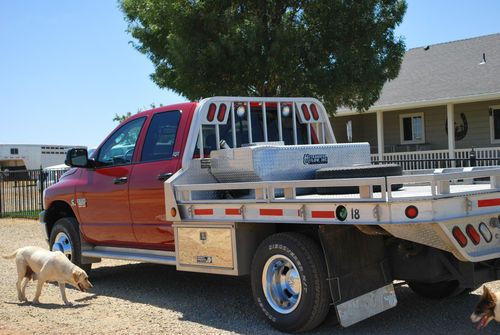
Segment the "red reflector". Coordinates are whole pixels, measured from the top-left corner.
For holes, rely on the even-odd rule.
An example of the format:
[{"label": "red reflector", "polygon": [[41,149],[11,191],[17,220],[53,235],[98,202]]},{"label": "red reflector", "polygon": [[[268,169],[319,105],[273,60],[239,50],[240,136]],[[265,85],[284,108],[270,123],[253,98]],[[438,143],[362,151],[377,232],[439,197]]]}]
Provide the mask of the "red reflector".
[{"label": "red reflector", "polygon": [[216,105],[213,103],[211,103],[209,107],[207,116],[207,120],[211,122],[214,118],[215,117]]},{"label": "red reflector", "polygon": [[480,242],[480,236],[478,232],[476,230],[473,225],[470,224],[466,226],[466,232],[469,237],[473,243],[474,245],[478,245]]},{"label": "red reflector", "polygon": [[452,233],[456,240],[462,248],[466,246],[468,242],[466,237],[463,233],[459,227],[455,226],[452,230]]},{"label": "red reflector", "polygon": [[312,115],[314,120],[318,120],[319,118],[319,116],[316,105],[315,104],[311,104],[310,107],[310,111],[311,109]]},{"label": "red reflector", "polygon": [[195,209],[194,212],[195,215],[213,215],[213,209]]},{"label": "red reflector", "polygon": [[312,211],[311,216],[313,218],[335,218],[335,211]]},{"label": "red reflector", "polygon": [[224,120],[226,111],[226,104],[220,104],[217,118],[218,120],[218,121],[222,122]]},{"label": "red reflector", "polygon": [[259,213],[260,213],[261,216],[283,216],[283,209],[260,209]]},{"label": "red reflector", "polygon": [[228,208],[226,209],[225,210],[225,214],[228,215],[240,215],[241,213],[240,214],[240,209],[238,208]]},{"label": "red reflector", "polygon": [[311,117],[307,106],[306,104],[302,104],[301,108],[305,119],[308,120],[310,120],[310,116]]},{"label": "red reflector", "polygon": [[499,206],[500,204],[500,199],[498,198],[494,198],[496,199],[488,199],[478,200],[478,207],[486,207]]},{"label": "red reflector", "polygon": [[418,208],[416,206],[410,205],[405,210],[405,214],[409,219],[413,219],[417,217],[418,215]]}]

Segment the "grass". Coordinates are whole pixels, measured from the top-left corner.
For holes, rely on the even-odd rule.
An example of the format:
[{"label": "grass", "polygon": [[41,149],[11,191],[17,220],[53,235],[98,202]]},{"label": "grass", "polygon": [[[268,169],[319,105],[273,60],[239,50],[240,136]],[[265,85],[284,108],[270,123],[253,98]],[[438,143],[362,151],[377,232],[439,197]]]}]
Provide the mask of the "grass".
[{"label": "grass", "polygon": [[38,218],[39,214],[41,210],[30,210],[26,211],[22,211],[12,212],[0,213],[0,218]]}]

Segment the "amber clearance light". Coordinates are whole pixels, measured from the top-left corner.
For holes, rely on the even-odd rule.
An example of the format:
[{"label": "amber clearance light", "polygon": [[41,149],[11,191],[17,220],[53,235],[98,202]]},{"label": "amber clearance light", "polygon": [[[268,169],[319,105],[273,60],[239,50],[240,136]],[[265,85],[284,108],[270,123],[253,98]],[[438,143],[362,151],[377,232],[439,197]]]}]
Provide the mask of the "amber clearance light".
[{"label": "amber clearance light", "polygon": [[171,216],[174,217],[176,216],[177,212],[175,208],[173,206],[170,211]]}]

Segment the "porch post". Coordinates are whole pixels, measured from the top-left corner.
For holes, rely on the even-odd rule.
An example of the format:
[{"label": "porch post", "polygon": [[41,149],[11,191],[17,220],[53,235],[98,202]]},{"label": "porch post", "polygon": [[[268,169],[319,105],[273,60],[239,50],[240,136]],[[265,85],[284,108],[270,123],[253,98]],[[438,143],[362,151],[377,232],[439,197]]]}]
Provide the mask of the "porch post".
[{"label": "porch post", "polygon": [[454,110],[454,106],[452,103],[448,103],[447,106],[447,123],[448,137],[448,141],[449,159],[453,159],[452,160],[451,166],[455,168],[456,164],[454,160],[455,158],[455,131]]},{"label": "porch post", "polygon": [[383,113],[382,111],[378,111],[376,112],[377,132],[377,139],[378,159],[379,161],[383,161],[384,147],[384,132],[383,117]]}]

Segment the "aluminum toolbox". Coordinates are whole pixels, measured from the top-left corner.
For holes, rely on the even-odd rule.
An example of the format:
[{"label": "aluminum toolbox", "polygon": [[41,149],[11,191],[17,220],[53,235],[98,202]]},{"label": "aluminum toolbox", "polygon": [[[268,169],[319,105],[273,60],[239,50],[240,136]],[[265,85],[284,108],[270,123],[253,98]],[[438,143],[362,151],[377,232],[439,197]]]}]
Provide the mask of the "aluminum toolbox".
[{"label": "aluminum toolbox", "polygon": [[222,149],[211,152],[211,172],[219,182],[269,181],[276,180],[289,180],[314,179],[315,171],[321,168],[330,167],[343,167],[370,164],[370,148],[368,143],[351,143],[347,144],[333,144],[299,145],[292,146],[276,144],[266,144],[230,149]]}]

